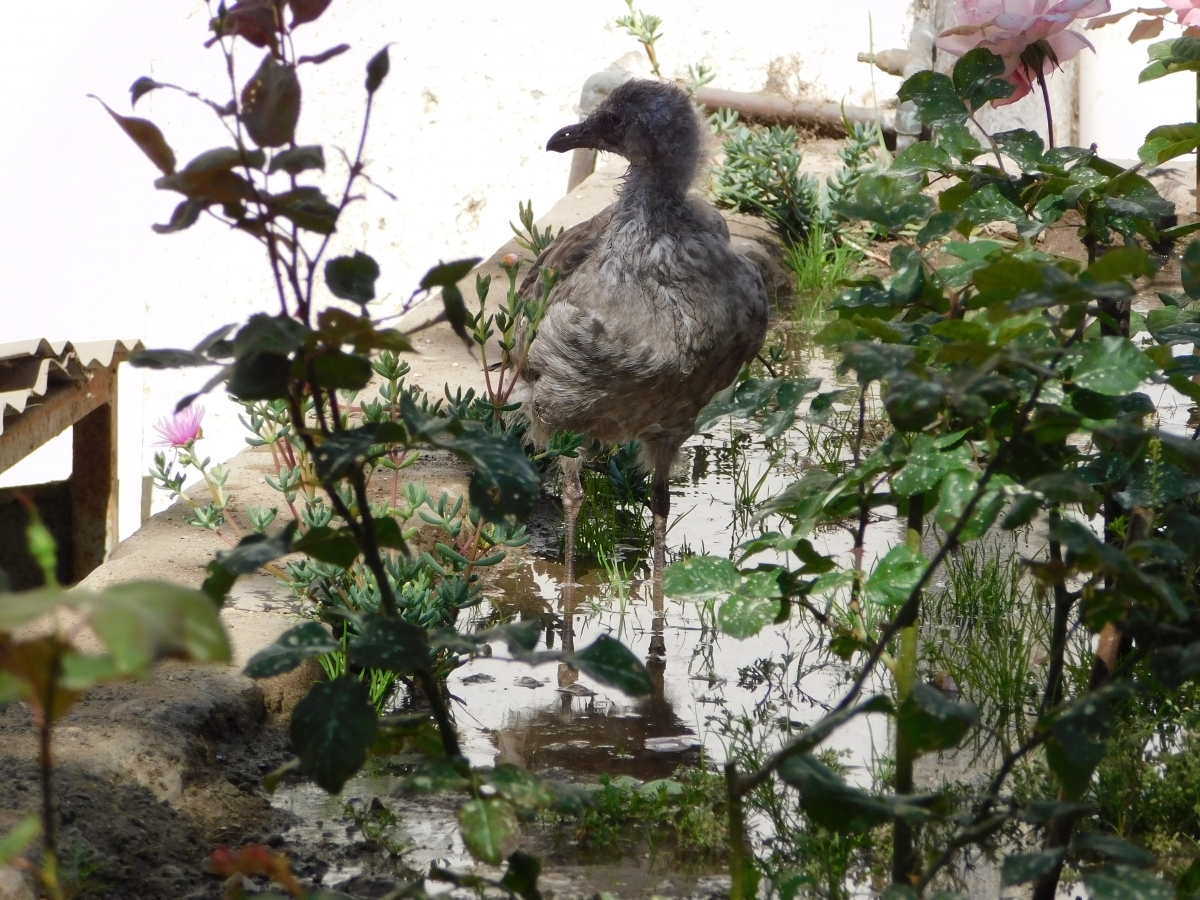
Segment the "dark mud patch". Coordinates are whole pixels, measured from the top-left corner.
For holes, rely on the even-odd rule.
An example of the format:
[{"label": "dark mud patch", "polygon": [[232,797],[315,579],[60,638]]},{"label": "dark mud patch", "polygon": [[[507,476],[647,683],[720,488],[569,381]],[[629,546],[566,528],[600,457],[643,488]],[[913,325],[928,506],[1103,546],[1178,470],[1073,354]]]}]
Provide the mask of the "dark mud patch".
[{"label": "dark mud patch", "polygon": [[[220,897],[224,890],[223,879],[205,873],[204,859],[216,847],[264,841],[288,827],[289,815],[271,806],[260,784],[263,775],[290,757],[286,734],[268,721],[262,691],[253,682],[231,673],[170,664],[162,666],[154,683],[103,686],[72,709],[55,733],[53,780],[61,866],[71,896],[125,900]],[[7,831],[24,815],[40,810],[36,728],[25,703],[14,703],[0,714],[0,832]],[[40,846],[27,853],[31,860],[40,859]]]}]

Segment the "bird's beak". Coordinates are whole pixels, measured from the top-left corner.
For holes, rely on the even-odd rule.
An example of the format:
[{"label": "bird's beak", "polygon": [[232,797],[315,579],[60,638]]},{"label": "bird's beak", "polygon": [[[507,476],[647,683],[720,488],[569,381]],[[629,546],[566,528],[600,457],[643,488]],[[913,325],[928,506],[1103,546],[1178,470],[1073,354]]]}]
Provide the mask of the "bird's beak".
[{"label": "bird's beak", "polygon": [[565,127],[555,132],[547,142],[546,151],[561,152],[581,148],[595,148],[592,131],[587,120]]}]

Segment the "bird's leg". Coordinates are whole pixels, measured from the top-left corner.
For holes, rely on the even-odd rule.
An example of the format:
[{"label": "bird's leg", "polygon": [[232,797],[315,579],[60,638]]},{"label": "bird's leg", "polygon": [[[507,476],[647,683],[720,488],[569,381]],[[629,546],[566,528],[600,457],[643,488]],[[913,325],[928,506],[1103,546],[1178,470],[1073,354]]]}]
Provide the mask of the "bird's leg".
[{"label": "bird's leg", "polygon": [[[575,547],[576,525],[583,498],[583,490],[580,477],[583,460],[581,455],[575,458],[561,457],[560,462],[563,479],[562,501],[565,527],[565,560],[566,570],[561,601],[562,631],[562,649],[568,654],[574,651],[573,619],[575,608]],[[575,669],[560,663],[558,673],[558,687],[566,687],[574,683],[579,676]]]},{"label": "bird's leg", "polygon": [[660,461],[655,467],[650,499],[650,506],[653,517],[653,542],[652,600],[656,611],[661,611],[663,602],[662,582],[665,565],[665,552],[666,536],[670,506],[669,479],[669,464]]},{"label": "bird's leg", "polygon": [[575,547],[576,525],[583,498],[583,491],[581,480],[582,457],[575,458],[561,457],[561,465],[564,481],[561,499],[564,511],[566,583],[568,590],[573,589],[575,582]]}]

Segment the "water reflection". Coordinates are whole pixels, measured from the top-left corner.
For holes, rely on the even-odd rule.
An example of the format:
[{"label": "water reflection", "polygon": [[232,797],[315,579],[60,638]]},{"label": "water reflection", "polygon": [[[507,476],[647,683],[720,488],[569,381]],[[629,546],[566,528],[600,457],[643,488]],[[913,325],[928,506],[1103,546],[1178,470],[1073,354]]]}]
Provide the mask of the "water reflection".
[{"label": "water reflection", "polygon": [[[500,584],[494,607],[498,617],[527,621],[534,618],[543,625],[543,646],[571,652],[607,632],[619,638],[645,660],[653,690],[647,698],[631,699],[591,682],[566,665],[556,664],[536,668],[533,675],[543,686],[519,689],[513,682],[515,667],[478,686],[460,681],[454,692],[464,700],[464,711],[479,722],[478,735],[488,734],[490,747],[485,750],[482,739],[469,744],[472,754],[490,752],[492,757],[478,762],[518,764],[531,770],[569,772],[577,776],[628,775],[643,779],[666,777],[680,764],[699,761],[699,744],[694,721],[686,720],[676,709],[681,680],[667,674],[681,667],[686,687],[686,663],[679,656],[684,642],[668,640],[672,628],[666,602],[654,592],[644,570],[619,592],[598,568],[580,571],[577,585],[560,585],[560,566],[550,560],[524,560]],[[494,672],[499,660],[473,660],[464,673]],[[496,717],[489,704],[503,704],[497,728],[485,724]],[[676,653],[667,649],[674,642]]]},{"label": "water reflection", "polygon": [[[516,762],[535,771],[555,770],[586,777],[604,772],[647,779],[666,776],[681,763],[699,761],[698,743],[711,761],[721,762],[726,751],[709,718],[727,708],[735,715],[758,704],[765,688],[742,680],[739,674],[809,638],[810,623],[794,620],[741,642],[718,633],[715,608],[681,604],[664,598],[634,550],[625,553],[623,565],[636,570],[625,580],[614,559],[607,573],[595,561],[577,560],[576,584],[569,584],[555,554],[554,528],[561,527],[550,507],[534,535],[541,557],[527,552],[491,584],[480,623],[538,620],[542,627],[542,646],[569,651],[587,645],[604,632],[620,639],[645,661],[654,686],[650,698],[635,701],[554,663],[532,670],[496,659],[475,659],[451,678],[451,689],[462,702],[459,718],[468,752],[475,763]],[[671,475],[672,509],[678,511],[668,535],[668,552],[677,557],[688,553],[730,555],[746,539],[782,525],[777,521],[755,521],[752,511],[764,500],[782,490],[818,461],[812,438],[822,429],[798,424],[779,438],[767,438],[746,422],[725,422],[687,442]],[[806,673],[801,693],[824,701],[840,691],[845,673],[836,665]],[[900,527],[886,519],[871,526],[868,565],[899,537]],[[822,357],[800,360],[787,375],[812,374],[825,378],[824,391],[838,387],[841,380]],[[844,554],[849,548],[848,535],[833,528],[813,536],[814,545],[824,553]],[[864,735],[845,734],[859,757],[870,750]],[[480,673],[495,679],[485,683],[462,682]],[[513,683],[519,677],[532,677],[529,687]]]}]

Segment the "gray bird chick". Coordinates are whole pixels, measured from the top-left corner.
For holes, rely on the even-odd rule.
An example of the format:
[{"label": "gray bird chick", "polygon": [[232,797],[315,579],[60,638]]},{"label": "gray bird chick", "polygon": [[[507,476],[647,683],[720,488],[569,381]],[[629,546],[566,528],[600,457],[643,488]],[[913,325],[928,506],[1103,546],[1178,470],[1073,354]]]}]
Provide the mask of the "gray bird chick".
[{"label": "gray bird chick", "polygon": [[[684,441],[693,434],[698,413],[761,350],[768,324],[768,298],[760,273],[732,247],[723,216],[691,190],[702,156],[702,125],[686,92],[669,83],[633,80],[618,86],[586,120],[559,130],[548,141],[547,150],[561,152],[585,147],[615,153],[630,161],[615,202],[594,217],[567,230],[543,253],[521,288],[525,297],[540,297],[539,267],[555,268],[559,274],[542,321],[525,358],[517,391],[537,442],[545,442],[557,429],[579,432],[604,443],[643,442],[645,461],[653,471],[654,583],[660,587],[669,503],[668,468]],[[578,460],[564,460],[568,583],[574,578],[574,525],[582,498]]]}]

